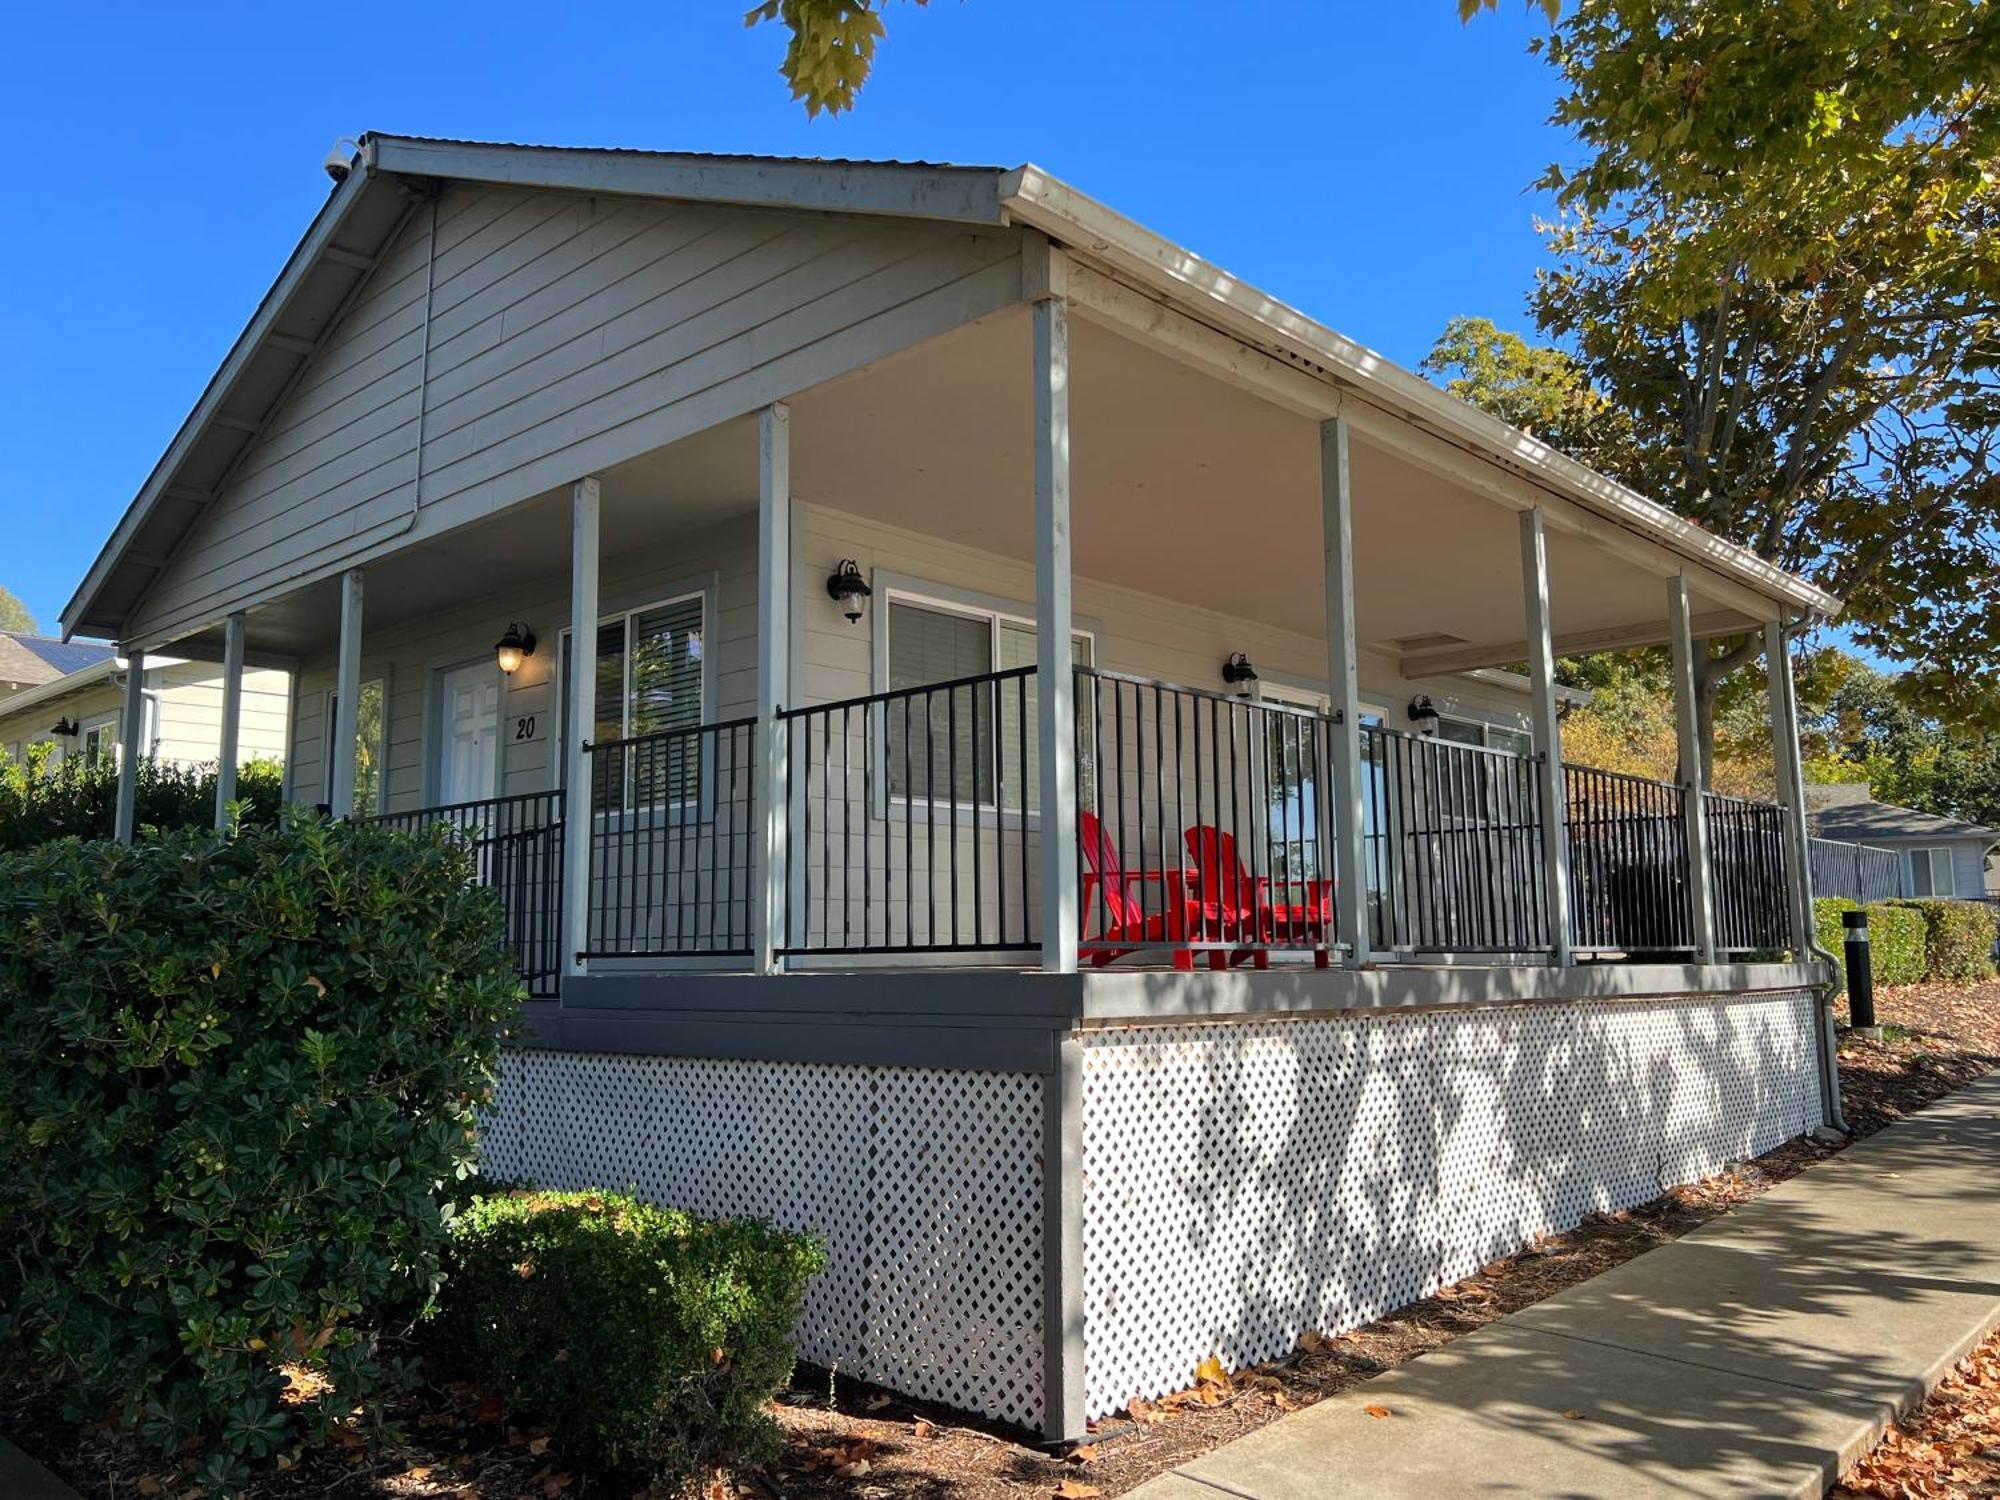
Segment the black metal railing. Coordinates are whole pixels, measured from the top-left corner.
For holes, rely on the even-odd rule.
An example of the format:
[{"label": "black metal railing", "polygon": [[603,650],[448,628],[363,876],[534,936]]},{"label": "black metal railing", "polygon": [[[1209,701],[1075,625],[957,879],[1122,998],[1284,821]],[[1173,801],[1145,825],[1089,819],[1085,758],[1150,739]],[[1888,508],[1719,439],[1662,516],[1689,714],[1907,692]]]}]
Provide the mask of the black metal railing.
[{"label": "black metal railing", "polygon": [[1685,956],[1694,949],[1684,791],[1677,785],[1635,775],[1564,764],[1572,944],[1576,952]]},{"label": "black metal railing", "polygon": [[1791,946],[1788,901],[1786,820],[1783,809],[1773,804],[1711,793],[1702,794],[1709,849],[1710,891],[1717,950],[1734,953],[1781,949]]},{"label": "black metal railing", "polygon": [[1128,952],[1165,950],[1187,965],[1196,951],[1209,950],[1211,962],[1256,961],[1270,951],[1299,950],[1326,956],[1338,942],[1332,843],[1326,832],[1331,744],[1327,719],[1310,711],[1084,667],[1076,671],[1078,840],[1082,952],[1099,963]]},{"label": "black metal railing", "polygon": [[1039,947],[1039,835],[1030,818],[1038,809],[1038,708],[1031,666],[783,711],[778,718],[788,767],[785,916],[775,947],[785,955],[999,953]]},{"label": "black metal railing", "polygon": [[1373,942],[1378,949],[1441,953],[1532,953],[1550,947],[1550,929],[1541,835],[1541,802],[1535,757],[1366,725],[1361,730],[1364,813],[1363,837]]},{"label": "black metal railing", "polygon": [[543,791],[383,814],[363,821],[412,832],[440,823],[453,827],[468,839],[474,852],[480,882],[498,893],[503,910],[506,942],[516,957],[527,991],[532,998],[555,998],[562,966],[561,939],[563,920],[563,800],[560,791]]},{"label": "black metal railing", "polygon": [[753,822],[756,721],[735,720],[586,745],[592,808],[589,919],[584,956],[695,959],[748,957],[753,945],[753,903],[759,892],[755,853],[760,838]]}]

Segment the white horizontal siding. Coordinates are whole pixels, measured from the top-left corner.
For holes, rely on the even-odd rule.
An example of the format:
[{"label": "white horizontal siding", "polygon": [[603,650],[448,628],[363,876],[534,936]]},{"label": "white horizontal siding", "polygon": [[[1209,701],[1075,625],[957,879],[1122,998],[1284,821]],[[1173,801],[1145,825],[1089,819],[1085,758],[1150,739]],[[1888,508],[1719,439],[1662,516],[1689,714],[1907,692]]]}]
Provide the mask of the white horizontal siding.
[{"label": "white horizontal siding", "polygon": [[[380,544],[428,536],[698,431],[1008,305],[1019,298],[1018,234],[921,223],[523,191],[452,184],[439,202],[434,264],[429,213],[415,214],[362,293],[142,603],[130,631],[135,640],[197,624],[358,559]],[[420,427],[423,505],[415,512]]]}]

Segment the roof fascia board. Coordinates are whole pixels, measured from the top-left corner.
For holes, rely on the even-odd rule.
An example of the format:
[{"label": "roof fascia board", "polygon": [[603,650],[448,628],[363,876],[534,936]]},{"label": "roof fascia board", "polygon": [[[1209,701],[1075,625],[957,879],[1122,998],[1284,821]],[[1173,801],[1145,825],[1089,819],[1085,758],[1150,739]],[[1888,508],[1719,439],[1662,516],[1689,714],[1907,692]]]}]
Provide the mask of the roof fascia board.
[{"label": "roof fascia board", "polygon": [[697,157],[635,152],[443,142],[390,136],[370,136],[368,142],[380,171],[529,188],[689,200],[750,206],[912,217],[997,226],[1007,222],[999,201],[1000,174],[991,169]]},{"label": "roof fascia board", "polygon": [[0,716],[10,716],[16,713],[93,686],[112,678],[125,667],[125,657],[114,655],[78,671],[0,699]]},{"label": "roof fascia board", "polygon": [[1718,537],[1501,421],[1443,392],[1431,384],[1029,164],[1005,174],[999,187],[1000,204],[1010,217],[1173,296],[1237,335],[1265,341],[1325,376],[1352,385],[1397,414],[1464,442],[1487,459],[1526,473],[1539,483],[1669,548],[1683,557],[1733,577],[1760,595],[1830,619],[1840,608],[1840,600]]},{"label": "roof fascia board", "polygon": [[185,459],[287,305],[324,250],[335,240],[374,174],[365,144],[359,161],[322,206],[281,271],[126,512],[60,616],[66,639],[75,634],[95,603],[96,597]]}]

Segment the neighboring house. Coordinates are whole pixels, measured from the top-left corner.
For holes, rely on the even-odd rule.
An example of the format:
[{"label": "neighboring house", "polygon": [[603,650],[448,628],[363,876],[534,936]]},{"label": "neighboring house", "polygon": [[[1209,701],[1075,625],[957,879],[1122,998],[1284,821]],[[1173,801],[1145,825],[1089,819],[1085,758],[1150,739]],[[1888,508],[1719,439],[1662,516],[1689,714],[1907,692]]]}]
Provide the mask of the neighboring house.
[{"label": "neighboring house", "polygon": [[[125,662],[112,647],[84,642],[38,644],[62,645],[66,654],[56,658],[79,662],[71,671],[0,698],[0,748],[12,761],[22,761],[36,744],[47,744],[54,762],[74,756],[91,761],[120,753],[128,676]],[[144,663],[138,743],[141,755],[184,766],[212,765],[218,757],[223,699],[221,667],[213,663],[157,657]],[[282,759],[287,749],[290,677],[280,668],[255,668],[244,671],[239,760]]]},{"label": "neighboring house", "polygon": [[1806,791],[1813,831],[1818,838],[1894,851],[1902,861],[1906,894],[1919,897],[1935,896],[1980,899],[1987,895],[1987,858],[2000,842],[2000,831],[1875,800],[1867,783],[1810,785]]},{"label": "neighboring house", "polygon": [[[129,652],[296,661],[289,795],[410,825],[448,818],[475,832],[534,998],[508,1049],[485,1141],[489,1169],[555,1184],[629,1183],[691,1207],[813,1225],[831,1245],[799,1333],[808,1360],[1065,1437],[1136,1396],[1184,1386],[1198,1360],[1276,1356],[1305,1328],[1349,1328],[1591,1209],[1617,1209],[1811,1128],[1832,1111],[1810,934],[1786,630],[1840,602],[1482,413],[1040,171],[536,148],[370,135],[64,612],[65,628],[111,635]],[[1553,656],[1696,639],[1764,631],[1783,807],[1562,763]]]},{"label": "neighboring house", "polygon": [[113,648],[99,643],[66,641],[44,637],[28,632],[0,631],[0,700],[25,688],[38,686],[92,665],[113,654]]}]

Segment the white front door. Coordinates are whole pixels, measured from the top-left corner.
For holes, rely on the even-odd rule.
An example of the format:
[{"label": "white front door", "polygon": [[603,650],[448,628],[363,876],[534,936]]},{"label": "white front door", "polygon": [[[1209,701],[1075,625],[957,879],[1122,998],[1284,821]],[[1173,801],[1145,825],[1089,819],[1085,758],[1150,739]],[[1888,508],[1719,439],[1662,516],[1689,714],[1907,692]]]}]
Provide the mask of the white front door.
[{"label": "white front door", "polygon": [[499,699],[500,687],[497,669],[490,661],[450,670],[441,675],[442,727],[438,773],[438,798],[444,805],[491,798],[497,791]]}]

